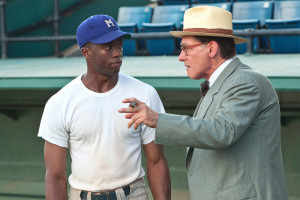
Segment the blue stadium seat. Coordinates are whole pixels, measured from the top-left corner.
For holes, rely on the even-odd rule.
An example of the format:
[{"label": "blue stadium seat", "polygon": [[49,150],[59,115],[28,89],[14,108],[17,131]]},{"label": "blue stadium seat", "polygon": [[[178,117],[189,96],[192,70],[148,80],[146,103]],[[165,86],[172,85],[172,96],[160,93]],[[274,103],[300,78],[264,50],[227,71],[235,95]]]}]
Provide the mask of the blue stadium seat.
[{"label": "blue stadium seat", "polygon": [[[233,3],[232,13],[233,13],[233,30],[248,29],[250,28],[255,29],[260,28],[265,26],[265,19],[271,19],[273,14],[273,2],[265,1],[256,1],[252,2],[237,2]],[[253,52],[257,52],[269,48],[269,46],[268,41],[266,37],[260,37],[262,38],[255,37],[253,40],[253,44],[252,48]],[[246,44],[240,44],[238,45],[237,46],[237,53],[241,54],[242,53],[246,53],[246,48],[247,50]]]},{"label": "blue stadium seat", "polygon": [[215,3],[220,3],[233,2],[233,0],[193,0],[192,3],[192,5],[196,4],[200,4]]},{"label": "blue stadium seat", "polygon": [[164,0],[161,2],[165,5],[183,5],[185,4],[190,5],[191,4],[191,0]]},{"label": "blue stadium seat", "polygon": [[161,2],[164,5],[181,5],[185,4],[192,5],[196,4],[211,3],[219,3],[228,2],[228,0],[160,0],[157,2]]},{"label": "blue stadium seat", "polygon": [[[121,7],[119,8],[118,17],[118,22],[120,29],[126,32],[132,33],[141,32],[142,24],[142,23],[146,22],[151,22],[152,17],[153,9],[152,7],[142,6],[138,7]],[[124,43],[123,47],[124,51],[124,56],[130,56],[135,55],[140,53],[138,51],[142,52],[142,51],[145,47],[145,41],[143,40],[138,41],[134,40],[125,40]]]},{"label": "blue stadium seat", "polygon": [[212,3],[206,2],[208,3],[193,4],[192,7],[202,6],[206,5],[209,6],[213,6],[222,8],[227,10],[231,12],[232,10],[232,3],[230,2],[224,2],[216,3]]},{"label": "blue stadium seat", "polygon": [[176,28],[180,26],[180,22],[182,22],[184,13],[189,7],[188,5],[171,5],[169,6],[158,6],[154,7],[152,19],[151,23],[161,23],[172,22],[175,24]]},{"label": "blue stadium seat", "polygon": [[[262,0],[232,0],[233,3],[233,1],[236,2],[249,2],[260,1]],[[270,0],[265,0],[268,1]]]},{"label": "blue stadium seat", "polygon": [[[172,55],[176,54],[177,46],[178,46],[175,38],[173,39],[146,39],[146,47],[148,51],[149,54],[153,56],[158,55]],[[156,24],[156,23],[153,24],[149,23],[145,24],[145,32],[168,32],[174,30],[175,30],[174,25],[174,24],[170,22],[171,23],[160,23]]]},{"label": "blue stadium seat", "polygon": [[[251,19],[249,20],[234,20],[232,21],[233,25],[233,30],[254,29],[258,29],[257,28],[259,25],[259,20],[257,19]],[[237,44],[236,46],[236,50],[238,54],[243,54],[247,52],[247,43],[242,43],[244,44]],[[252,52],[257,52],[259,47],[258,41],[259,43],[259,41],[257,37],[256,36],[253,40]]]},{"label": "blue stadium seat", "polygon": [[[123,45],[123,55],[126,56],[130,56],[137,55],[138,53],[138,49],[140,49],[141,48],[138,42],[139,41],[133,40],[124,40]],[[138,28],[136,23],[123,23],[119,25],[119,26],[121,30],[130,33],[134,33],[138,32]]]},{"label": "blue stadium seat", "polygon": [[300,7],[300,2],[299,0],[297,1],[276,1],[274,4],[274,15],[273,19],[291,19],[300,17],[300,11],[299,13]]},{"label": "blue stadium seat", "polygon": [[[265,20],[266,26],[270,29],[281,29],[296,28],[300,28],[300,1],[276,1],[274,5],[274,19]],[[271,47],[274,53],[300,53],[300,36],[270,36]]]},{"label": "blue stadium seat", "polygon": [[[152,21],[151,23],[143,23],[142,25],[145,32],[168,32],[174,30],[179,30],[181,26],[181,23],[183,20],[184,11],[190,7],[187,5],[170,5],[168,6],[158,6],[154,7]],[[178,40],[174,38],[166,39],[146,39],[146,47],[150,55],[173,55],[177,53],[179,46],[177,43]]]},{"label": "blue stadium seat", "polygon": [[265,19],[272,19],[273,13],[273,4],[275,4],[271,1],[255,1],[253,2],[237,2],[233,3],[232,14],[233,12],[233,19],[236,20],[241,20],[258,19],[262,27],[264,24]]},{"label": "blue stadium seat", "polygon": [[142,23],[147,23],[151,22],[153,12],[153,8],[152,7],[144,6],[139,6],[137,7],[120,7],[119,9],[118,16],[118,20],[117,20],[119,25],[123,23],[134,23],[137,25],[139,33],[142,26]]}]

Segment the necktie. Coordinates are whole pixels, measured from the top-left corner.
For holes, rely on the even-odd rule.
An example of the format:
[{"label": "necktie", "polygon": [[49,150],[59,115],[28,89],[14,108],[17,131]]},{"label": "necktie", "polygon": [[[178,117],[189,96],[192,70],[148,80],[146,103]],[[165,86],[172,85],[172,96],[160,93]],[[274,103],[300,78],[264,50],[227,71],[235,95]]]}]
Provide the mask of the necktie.
[{"label": "necktie", "polygon": [[[200,85],[200,92],[202,96],[200,101],[201,103],[201,101],[204,97],[209,89],[209,83],[207,80],[203,82]],[[194,149],[193,147],[190,147],[187,154],[186,159],[186,169],[189,169],[190,164],[192,157]],[[196,109],[193,117],[195,117],[198,111],[200,103],[199,103]]]},{"label": "necktie", "polygon": [[200,87],[200,92],[202,96],[203,99],[209,89],[209,83],[206,79],[206,81],[202,82],[200,86],[201,88]]}]

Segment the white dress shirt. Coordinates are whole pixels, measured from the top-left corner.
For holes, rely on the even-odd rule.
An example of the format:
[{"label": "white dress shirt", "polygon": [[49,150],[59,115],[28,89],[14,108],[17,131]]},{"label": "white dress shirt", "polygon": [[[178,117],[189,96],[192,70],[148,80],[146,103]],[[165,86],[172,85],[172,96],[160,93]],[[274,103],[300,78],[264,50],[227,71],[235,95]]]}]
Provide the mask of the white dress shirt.
[{"label": "white dress shirt", "polygon": [[208,81],[209,81],[209,85],[210,89],[211,87],[221,73],[226,67],[234,58],[231,58],[227,60],[223,63],[213,72]]}]

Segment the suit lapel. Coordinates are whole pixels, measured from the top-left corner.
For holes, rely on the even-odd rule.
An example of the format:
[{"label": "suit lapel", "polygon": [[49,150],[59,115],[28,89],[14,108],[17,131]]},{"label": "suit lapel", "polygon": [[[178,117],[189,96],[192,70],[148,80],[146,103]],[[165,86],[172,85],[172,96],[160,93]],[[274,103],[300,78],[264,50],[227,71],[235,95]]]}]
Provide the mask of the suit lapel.
[{"label": "suit lapel", "polygon": [[[187,169],[189,168],[190,160],[192,156],[194,149],[193,147],[187,147],[186,163],[186,169]],[[196,117],[200,106],[203,99],[203,97],[201,97],[200,101],[199,101],[195,110],[193,114],[193,117]]]},{"label": "suit lapel", "polygon": [[194,117],[200,118],[204,118],[204,117],[208,110],[210,106],[214,99],[214,95],[218,93],[223,83],[228,77],[237,67],[237,66],[241,64],[240,60],[237,58],[236,58],[231,62],[230,62],[228,66],[224,69],[210,89],[209,89],[207,93],[200,103],[197,113],[194,114]]},{"label": "suit lapel", "polygon": [[[242,64],[239,59],[240,58],[235,58],[222,72],[216,80],[212,87],[210,88],[205,96],[205,98],[201,98],[194,113],[193,117],[201,118],[205,118],[204,117],[213,101],[214,97],[214,95],[218,93],[223,83],[234,70],[241,64]],[[188,171],[192,157],[194,150],[193,146],[192,148],[191,146],[188,150],[186,158],[186,168]]]}]

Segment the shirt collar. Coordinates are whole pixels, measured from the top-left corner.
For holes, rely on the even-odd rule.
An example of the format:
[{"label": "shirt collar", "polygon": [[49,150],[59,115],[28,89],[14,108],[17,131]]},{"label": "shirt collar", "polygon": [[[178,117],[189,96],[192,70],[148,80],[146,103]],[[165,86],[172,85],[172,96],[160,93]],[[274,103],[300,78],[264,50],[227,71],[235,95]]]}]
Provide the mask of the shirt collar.
[{"label": "shirt collar", "polygon": [[209,79],[209,87],[211,87],[221,73],[226,67],[234,58],[231,58],[227,60],[220,65],[212,74]]}]

